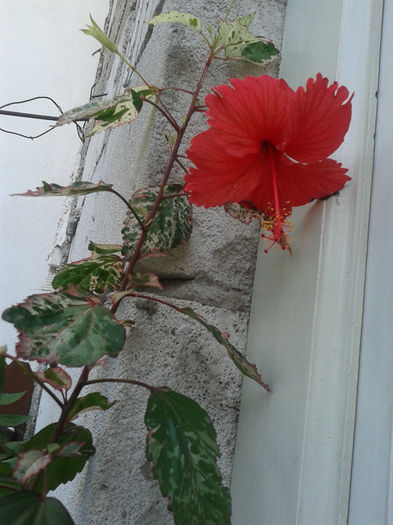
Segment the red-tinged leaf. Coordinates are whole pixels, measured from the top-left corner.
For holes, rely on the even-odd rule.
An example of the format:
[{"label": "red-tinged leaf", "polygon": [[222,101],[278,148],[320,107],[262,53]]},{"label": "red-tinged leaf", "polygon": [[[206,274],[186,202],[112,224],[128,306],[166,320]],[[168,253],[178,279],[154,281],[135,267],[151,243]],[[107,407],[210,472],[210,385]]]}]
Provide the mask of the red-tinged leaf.
[{"label": "red-tinged leaf", "polygon": [[149,287],[153,288],[162,289],[162,286],[159,280],[158,276],[153,273],[149,272],[144,274],[136,273],[132,274],[128,288],[137,290],[145,287]]},{"label": "red-tinged leaf", "polygon": [[72,380],[69,374],[65,370],[60,367],[51,367],[42,372],[36,372],[35,374],[42,382],[47,383],[54,388],[60,391],[65,390],[69,390],[72,384]]},{"label": "red-tinged leaf", "polygon": [[79,416],[81,413],[92,410],[107,410],[114,405],[117,401],[109,402],[106,397],[99,393],[90,393],[77,399],[74,403],[68,415],[68,419],[72,420]]},{"label": "red-tinged leaf", "polygon": [[230,525],[231,505],[229,493],[222,485],[221,475],[216,463],[216,458],[219,452],[216,442],[216,433],[207,413],[194,401],[167,388],[152,389],[145,416],[145,422],[149,432],[147,438],[147,459],[153,462],[153,475],[159,482],[161,493],[169,499],[168,509],[173,511],[175,523],[179,525]]},{"label": "red-tinged leaf", "polygon": [[105,255],[99,255],[95,253],[90,257],[65,265],[53,279],[52,284],[54,289],[62,288],[66,290],[70,284],[74,285],[91,292],[102,293],[117,288],[120,284],[123,278],[124,260],[118,256],[109,254]]},{"label": "red-tinged leaf", "polygon": [[[181,185],[176,184],[166,186],[164,190],[163,199],[158,207],[156,214],[150,225],[149,229],[141,250],[142,254],[157,252],[164,253],[187,241],[191,235],[192,227],[192,212],[190,203],[185,195],[180,195],[184,189]],[[129,202],[142,223],[147,219],[152,209],[159,192],[159,185],[158,187],[141,189],[134,193]],[[132,213],[128,211],[122,232],[124,242],[122,254],[129,258],[134,251],[140,237],[141,231],[140,225]]]},{"label": "red-tinged leaf", "polygon": [[183,313],[198,322],[208,330],[213,335],[216,340],[226,348],[229,356],[241,372],[258,383],[266,390],[270,392],[271,390],[269,386],[264,382],[255,365],[248,362],[244,355],[239,351],[229,342],[227,334],[220,331],[214,326],[210,324],[193,310],[187,307],[180,309]]},{"label": "red-tinged leaf", "polygon": [[42,470],[49,464],[51,460],[51,456],[45,453],[40,450],[30,450],[20,454],[19,458],[16,463],[13,470],[13,476],[19,483],[23,484]]},{"label": "red-tinged leaf", "polygon": [[71,456],[77,454],[79,454],[85,443],[72,442],[67,444],[60,450],[58,455],[61,456]]},{"label": "red-tinged leaf", "polygon": [[66,293],[58,293],[34,295],[27,298],[24,302],[4,310],[3,319],[14,324],[19,332],[19,341],[16,347],[17,354],[19,358],[54,364],[61,363],[67,366],[73,366],[91,365],[103,355],[107,353],[115,357],[123,347],[125,339],[125,330],[108,309],[104,307],[100,299],[86,292],[82,294],[73,288]]},{"label": "red-tinged leaf", "polygon": [[242,223],[248,225],[255,218],[259,223],[262,230],[264,230],[262,237],[266,242],[268,252],[273,243],[277,243],[282,249],[286,249],[292,256],[292,250],[290,244],[290,239],[288,233],[292,231],[293,226],[289,219],[284,219],[281,224],[282,231],[279,237],[275,239],[274,231],[275,225],[275,221],[270,217],[250,205],[242,205],[238,203],[229,203],[224,205],[224,209],[228,214]]},{"label": "red-tinged leaf", "polygon": [[0,524],[5,525],[75,525],[71,517],[66,509],[59,500],[52,497],[46,497],[34,492],[25,491],[8,494],[0,498]]},{"label": "red-tinged leaf", "polygon": [[[23,446],[22,452],[33,450],[38,450],[45,454],[51,454],[51,462],[47,465],[45,474],[46,482],[46,486],[48,490],[53,490],[62,483],[66,483],[74,478],[77,473],[81,472],[86,462],[95,451],[92,442],[92,436],[88,429],[69,423],[55,443],[51,441],[56,424],[49,425],[41,430],[28,441]],[[39,491],[42,487],[42,475],[38,474],[40,477],[36,483],[35,488]]]},{"label": "red-tinged leaf", "polygon": [[12,194],[12,196],[42,197],[59,196],[68,196],[83,195],[98,192],[107,191],[111,191],[112,184],[108,184],[102,181],[94,183],[83,181],[78,181],[68,186],[63,186],[53,183],[49,183],[42,181],[43,185],[42,187],[38,187],[34,190],[28,190],[27,192],[18,194]]},{"label": "red-tinged leaf", "polygon": [[225,211],[232,217],[236,219],[240,222],[247,225],[251,223],[252,219],[256,219],[259,223],[261,228],[263,228],[266,221],[272,220],[262,212],[250,206],[250,207],[245,206],[238,203],[229,203],[224,205]]},{"label": "red-tinged leaf", "polygon": [[[5,495],[19,491],[21,490],[21,485],[13,479],[10,473],[0,472],[0,498]],[[8,464],[4,463],[0,463],[0,469],[5,466],[8,466]]]}]

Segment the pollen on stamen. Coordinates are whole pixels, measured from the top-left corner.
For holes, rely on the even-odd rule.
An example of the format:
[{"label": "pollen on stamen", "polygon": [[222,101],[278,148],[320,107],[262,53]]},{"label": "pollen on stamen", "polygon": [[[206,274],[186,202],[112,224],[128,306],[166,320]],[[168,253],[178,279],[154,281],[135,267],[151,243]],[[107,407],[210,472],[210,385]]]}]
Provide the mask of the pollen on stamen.
[{"label": "pollen on stamen", "polygon": [[[287,250],[292,256],[291,242],[288,233],[294,231],[294,224],[286,217],[280,221],[280,232],[277,231],[277,221],[275,217],[266,216],[261,226],[264,231],[261,236],[264,239],[265,243],[264,253],[268,253],[273,246],[276,245],[280,246],[282,250]],[[282,209],[283,214],[289,215],[288,210]],[[272,207],[268,207],[268,212],[274,211]]]}]

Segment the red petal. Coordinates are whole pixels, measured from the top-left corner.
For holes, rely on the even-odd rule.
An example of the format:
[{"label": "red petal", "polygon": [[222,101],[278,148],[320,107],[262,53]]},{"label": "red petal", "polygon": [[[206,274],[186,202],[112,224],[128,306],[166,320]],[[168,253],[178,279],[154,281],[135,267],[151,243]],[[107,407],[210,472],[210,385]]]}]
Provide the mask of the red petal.
[{"label": "red petal", "polygon": [[331,159],[327,159],[307,165],[297,164],[282,156],[279,158],[276,154],[276,164],[278,172],[278,192],[281,200],[291,207],[304,205],[314,199],[318,199],[330,196],[342,189],[345,183],[352,178],[346,175],[347,169],[343,168],[341,164]]},{"label": "red petal", "polygon": [[210,207],[243,200],[259,184],[263,167],[263,157],[260,150],[255,154],[249,154],[242,157],[233,156],[225,149],[218,147],[216,140],[217,136],[216,130],[211,129],[199,134],[193,139],[191,147],[187,154],[198,168],[191,168],[189,173],[185,177],[186,184],[185,190],[190,193],[190,201],[195,204]]},{"label": "red petal", "polygon": [[207,114],[210,118],[207,123],[213,128],[220,131],[227,142],[232,144],[235,152],[238,143],[254,141],[260,145],[266,139],[278,147],[286,141],[290,130],[288,126],[288,110],[289,102],[296,96],[283,79],[278,80],[266,75],[258,77],[247,77],[242,80],[236,79],[230,79],[233,87],[226,85],[216,87],[213,94],[206,96]]},{"label": "red petal", "polygon": [[340,146],[348,129],[351,118],[351,102],[353,95],[348,100],[349,92],[344,86],[338,87],[337,81],[328,87],[328,80],[318,73],[316,79],[308,79],[306,89],[299,87],[290,108],[290,113],[293,133],[285,148],[285,152],[292,158],[300,162],[314,162],[326,158]]},{"label": "red petal", "polygon": [[[315,199],[327,197],[339,191],[350,178],[345,174],[347,170],[334,160],[328,159],[307,165],[295,163],[276,151],[275,158],[277,177],[277,186],[280,210],[279,212],[282,219],[290,215],[292,207],[304,205]],[[261,177],[258,186],[243,200],[252,202],[256,208],[274,218],[276,214],[272,177]]]}]

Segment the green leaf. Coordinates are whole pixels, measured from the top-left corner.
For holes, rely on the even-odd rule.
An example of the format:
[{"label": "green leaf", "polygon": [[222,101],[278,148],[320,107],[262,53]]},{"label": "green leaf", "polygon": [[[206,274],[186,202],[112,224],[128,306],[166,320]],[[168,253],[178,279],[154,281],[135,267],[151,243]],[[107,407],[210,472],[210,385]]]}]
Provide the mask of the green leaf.
[{"label": "green leaf", "polygon": [[14,427],[24,423],[30,419],[30,416],[20,415],[0,414],[0,426],[9,427]]},{"label": "green leaf", "polygon": [[254,35],[248,31],[248,27],[253,19],[254,15],[249,15],[233,21],[224,21],[219,24],[219,36],[220,42],[224,47],[225,58],[232,59],[245,60],[254,64],[262,65],[267,63],[279,56],[279,52],[271,42],[261,37]]},{"label": "green leaf", "polygon": [[[192,213],[191,206],[186,196],[174,196],[183,191],[183,186],[176,184],[165,186],[163,197],[166,197],[161,202],[154,217],[141,250],[142,254],[158,252],[163,253],[178,246],[189,239],[192,229]],[[134,193],[129,202],[132,207],[142,222],[144,222],[150,214],[159,191],[159,186],[152,188],[141,189]],[[141,234],[141,230],[138,222],[130,211],[128,210],[124,228],[122,230],[124,245],[122,251],[123,255],[128,257],[132,255]]]},{"label": "green leaf", "polygon": [[153,473],[159,483],[162,494],[170,499],[168,508],[173,511],[176,524],[199,525],[230,525],[231,506],[229,493],[222,485],[222,480],[216,461],[218,450],[215,431],[207,414],[196,402],[167,388],[153,389],[149,398],[145,419],[146,425],[149,431],[147,439],[147,459],[153,462]]},{"label": "green leaf", "polygon": [[4,405],[8,405],[13,403],[22,398],[26,391],[22,391],[24,392],[14,393],[6,393],[0,394],[0,406]]},{"label": "green leaf", "polygon": [[13,477],[21,484],[23,484],[42,470],[49,464],[51,460],[51,456],[39,450],[30,450],[19,455],[18,460],[15,465],[13,473]]},{"label": "green leaf", "polygon": [[75,367],[85,365],[91,365],[104,354],[108,353],[112,356],[116,356],[123,346],[125,339],[125,330],[109,310],[102,305],[102,301],[97,297],[86,292],[82,295],[75,289],[71,289],[66,293],[55,293],[34,295],[27,298],[24,302],[5,310],[2,317],[6,321],[13,323],[19,332],[19,341],[16,347],[17,354],[20,358],[53,364],[61,363],[67,366]]},{"label": "green leaf", "polygon": [[[15,492],[20,490],[21,488],[20,484],[13,479],[10,474],[5,474],[7,473],[0,472],[0,498],[6,494],[15,493]],[[2,467],[7,464],[3,463],[0,463],[1,468]]]},{"label": "green leaf", "polygon": [[222,21],[219,25],[219,36],[221,44],[225,47],[225,57],[228,58],[239,57],[243,48],[250,43],[259,41],[259,38],[251,34],[248,30],[244,22],[244,16],[241,21],[237,20],[231,21]]},{"label": "green leaf", "polygon": [[84,412],[92,410],[107,410],[114,405],[117,401],[109,402],[107,398],[101,394],[96,392],[97,393],[90,393],[82,397],[77,399],[74,403],[68,415],[68,419],[71,420],[75,418]]},{"label": "green leaf", "polygon": [[116,45],[115,45],[98,25],[94,20],[90,14],[90,18],[92,25],[87,25],[87,29],[81,29],[82,32],[93,37],[97,40],[106,48],[112,52],[118,53],[118,49]]},{"label": "green leaf", "polygon": [[220,331],[214,326],[210,324],[193,310],[187,307],[185,308],[179,309],[186,315],[198,322],[208,330],[219,343],[223,345],[226,349],[230,358],[231,358],[234,363],[243,374],[259,383],[262,387],[268,391],[270,391],[270,387],[264,382],[255,365],[248,362],[244,355],[233,346],[229,341],[229,337],[227,334]]},{"label": "green leaf", "polygon": [[199,33],[201,29],[201,24],[199,19],[195,16],[191,14],[187,13],[180,12],[173,9],[172,11],[158,15],[149,20],[148,23],[155,26],[162,23],[174,22],[183,24],[193,29]]},{"label": "green leaf", "polygon": [[99,244],[95,243],[92,241],[90,241],[88,246],[88,250],[96,253],[102,255],[112,254],[113,253],[120,252],[122,248],[122,245],[114,244]]},{"label": "green leaf", "polygon": [[116,255],[98,255],[94,253],[91,257],[65,265],[53,279],[52,284],[54,289],[62,288],[67,289],[70,283],[84,289],[93,292],[100,293],[117,288],[120,284],[123,278],[124,260]]},{"label": "green leaf", "polygon": [[90,136],[106,129],[115,127],[130,122],[135,119],[138,115],[143,103],[142,96],[148,99],[159,92],[156,88],[152,86],[141,85],[129,89],[124,93],[116,95],[110,99],[105,99],[85,104],[72,109],[62,114],[57,121],[56,126],[60,126],[82,119],[94,118],[98,121],[88,136]]},{"label": "green leaf", "polygon": [[93,116],[97,122],[88,136],[92,136],[100,132],[110,128],[114,128],[121,125],[129,123],[136,119],[143,105],[142,95],[149,100],[156,92],[153,88],[149,88],[146,86],[139,86],[131,89],[127,96],[122,95],[113,106],[106,110],[106,113],[102,111]]},{"label": "green leaf", "polygon": [[0,498],[0,524],[5,525],[74,525],[74,522],[66,509],[60,501],[52,497],[46,497],[36,493],[26,491],[8,494]]},{"label": "green leaf", "polygon": [[65,390],[69,390],[72,384],[72,380],[69,374],[65,370],[60,367],[51,367],[42,372],[36,372],[35,375],[38,379],[45,383],[47,383],[54,388],[59,391]]},{"label": "green leaf", "polygon": [[58,196],[68,196],[83,195],[98,192],[107,191],[111,191],[112,185],[101,181],[97,183],[82,181],[75,182],[68,186],[61,186],[54,183],[48,183],[43,181],[43,187],[38,187],[34,190],[28,190],[27,192],[19,194],[13,194],[13,196],[43,197]]},{"label": "green leaf", "polygon": [[261,64],[271,60],[279,56],[279,51],[275,47],[272,42],[264,41],[260,41],[249,44],[245,47],[243,49],[241,53],[242,58],[252,63],[257,64]]},{"label": "green leaf", "polygon": [[255,13],[251,13],[251,14],[243,16],[243,17],[237,19],[236,22],[237,22],[241,25],[245,26],[247,29],[252,22],[255,16]]},{"label": "green leaf", "polygon": [[132,274],[128,288],[136,290],[142,289],[146,287],[161,289],[163,288],[159,280],[158,276],[151,272],[143,274],[137,272]]},{"label": "green leaf", "polygon": [[[62,483],[66,483],[74,478],[77,473],[81,472],[86,462],[95,451],[92,442],[92,436],[88,429],[69,423],[61,435],[56,442],[58,446],[54,448],[51,442],[53,432],[55,428],[56,424],[49,425],[33,436],[23,447],[23,452],[34,450],[40,450],[45,454],[49,452],[51,455],[51,461],[46,468],[46,474],[47,490],[53,490]],[[42,484],[42,475],[39,483],[36,484],[37,491],[41,490]]]}]

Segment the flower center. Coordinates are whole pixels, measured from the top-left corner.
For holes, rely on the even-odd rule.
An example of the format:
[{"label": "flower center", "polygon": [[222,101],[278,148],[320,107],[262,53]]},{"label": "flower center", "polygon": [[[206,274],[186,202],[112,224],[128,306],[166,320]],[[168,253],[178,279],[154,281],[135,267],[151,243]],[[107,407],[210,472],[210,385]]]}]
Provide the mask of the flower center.
[{"label": "flower center", "polygon": [[271,175],[272,179],[273,199],[272,208],[273,206],[273,218],[271,231],[272,235],[268,238],[265,234],[264,237],[272,241],[272,245],[268,247],[267,251],[275,244],[279,244],[285,250],[285,243],[283,243],[283,239],[285,239],[285,235],[282,224],[282,212],[280,206],[280,200],[278,190],[276,164],[274,154],[274,146],[269,140],[264,140],[261,144],[261,150],[263,155],[268,155],[270,163]]}]

